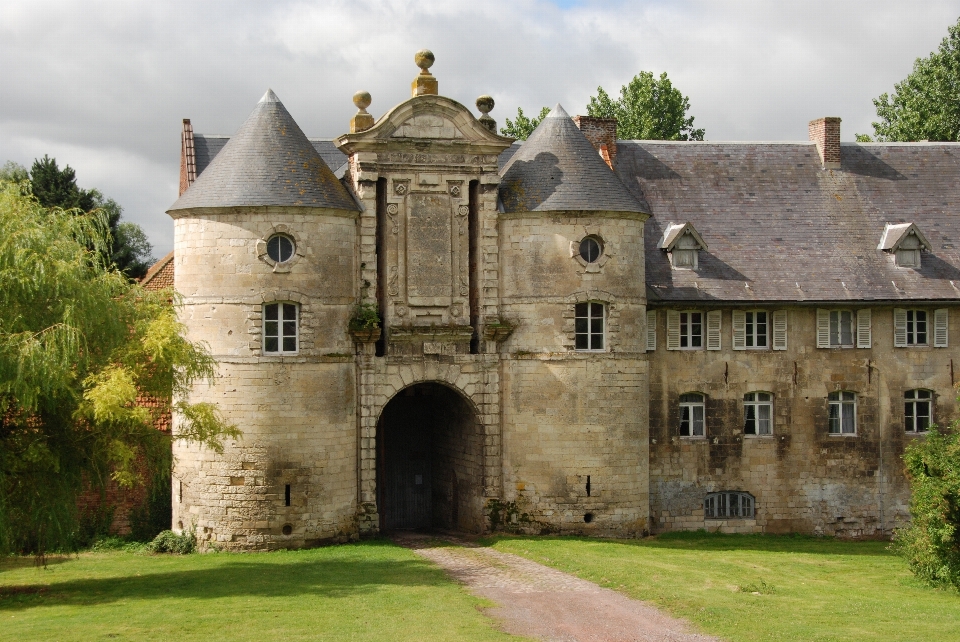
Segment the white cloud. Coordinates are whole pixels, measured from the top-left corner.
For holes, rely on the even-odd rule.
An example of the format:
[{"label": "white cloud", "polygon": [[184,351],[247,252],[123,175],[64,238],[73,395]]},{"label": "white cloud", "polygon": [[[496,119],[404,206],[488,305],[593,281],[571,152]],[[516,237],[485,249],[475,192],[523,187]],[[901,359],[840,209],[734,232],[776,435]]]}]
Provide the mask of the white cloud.
[{"label": "white cloud", "polygon": [[843,117],[843,138],[870,131],[874,98],[908,74],[914,59],[935,49],[960,14],[960,0],[925,0],[922,11],[908,3],[880,0],[867,3],[827,1],[705,0],[636,2],[497,0],[424,3],[406,0],[189,2],[5,0],[0,6],[0,53],[5,61],[4,101],[0,105],[0,162],[9,159],[28,164],[46,152],[77,169],[82,186],[97,187],[123,204],[127,217],[145,226],[160,255],[171,248],[173,226],[163,212],[176,197],[180,118],[191,117],[198,132],[230,134],[238,127],[267,87],[273,87],[309,136],[334,136],[344,131],[353,111],[350,96],[360,88],[373,93],[372,113],[380,114],[407,97],[414,74],[413,52],[425,46],[435,51],[441,92],[472,107],[475,96],[490,92],[498,101],[493,115],[501,122],[521,105],[529,112],[559,101],[571,112],[580,112],[600,84],[613,94],[639,70],[664,71],[690,97],[693,113],[709,139],[804,139],[807,120],[828,114]]}]

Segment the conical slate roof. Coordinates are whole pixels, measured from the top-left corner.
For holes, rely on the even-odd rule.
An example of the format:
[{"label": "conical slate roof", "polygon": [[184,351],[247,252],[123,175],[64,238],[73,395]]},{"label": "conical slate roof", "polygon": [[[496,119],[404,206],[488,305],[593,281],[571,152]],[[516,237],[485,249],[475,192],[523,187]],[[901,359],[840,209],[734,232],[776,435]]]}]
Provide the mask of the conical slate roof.
[{"label": "conical slate roof", "polygon": [[268,90],[246,121],[186,192],[171,206],[170,211],[204,207],[266,206],[292,206],[358,210],[356,203],[337,179],[272,90]]},{"label": "conical slate roof", "polygon": [[583,210],[594,211],[645,212],[647,211],[627,189],[561,106],[557,104],[512,157],[501,173],[500,199],[506,212]]}]

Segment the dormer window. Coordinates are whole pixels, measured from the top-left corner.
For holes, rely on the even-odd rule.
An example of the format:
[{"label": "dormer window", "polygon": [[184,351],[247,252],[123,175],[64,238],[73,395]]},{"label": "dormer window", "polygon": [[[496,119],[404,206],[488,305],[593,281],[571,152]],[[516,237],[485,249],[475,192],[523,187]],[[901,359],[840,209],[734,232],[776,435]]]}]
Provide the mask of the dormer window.
[{"label": "dormer window", "polygon": [[688,269],[697,270],[699,262],[699,251],[708,249],[706,244],[691,223],[679,224],[669,223],[665,229],[664,234],[659,244],[659,248],[668,253],[673,269]]},{"label": "dormer window", "polygon": [[921,251],[926,250],[932,247],[914,223],[890,224],[888,223],[885,227],[878,249],[894,255],[896,267],[913,268],[921,268]]}]

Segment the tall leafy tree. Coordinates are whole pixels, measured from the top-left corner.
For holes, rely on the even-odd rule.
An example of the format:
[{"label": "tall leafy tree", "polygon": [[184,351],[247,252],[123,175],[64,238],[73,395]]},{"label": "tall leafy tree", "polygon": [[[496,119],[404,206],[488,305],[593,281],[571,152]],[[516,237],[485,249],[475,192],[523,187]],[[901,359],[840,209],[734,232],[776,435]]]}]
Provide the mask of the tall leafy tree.
[{"label": "tall leafy tree", "polygon": [[[16,183],[1,183],[0,188],[0,550],[42,551],[69,548],[78,529],[76,497],[84,483],[103,484],[110,478],[125,488],[144,482],[143,462],[158,479],[169,474],[170,436],[154,428],[159,414],[175,410],[184,420],[176,438],[195,440],[218,450],[224,438],[240,435],[211,404],[186,402],[192,383],[213,377],[215,363],[203,345],[188,342],[169,302],[170,292],[148,292],[109,267],[103,255],[110,238],[105,213],[42,207],[36,197],[22,192]],[[157,401],[152,408],[141,407],[135,402],[143,394]]]},{"label": "tall leafy tree", "polygon": [[635,76],[628,84],[621,87],[620,96],[615,100],[600,86],[596,96],[591,97],[587,109],[588,116],[605,118],[617,118],[617,135],[620,139],[697,141],[704,140],[704,129],[694,128],[694,117],[688,115],[690,107],[689,99],[673,86],[666,73],[662,73],[658,79],[650,72],[644,71]]},{"label": "tall leafy tree", "polygon": [[912,72],[902,81],[894,85],[894,92],[890,94],[885,93],[873,100],[879,120],[872,123],[875,136],[857,135],[857,140],[867,142],[873,139],[879,141],[960,141],[960,19],[948,29],[948,35],[941,42],[938,49],[925,58],[920,58],[915,61]]},{"label": "tall leafy tree", "polygon": [[541,110],[539,116],[531,118],[527,117],[523,112],[522,108],[518,107],[516,119],[512,120],[509,118],[505,118],[505,127],[501,128],[501,135],[508,136],[520,140],[526,140],[535,129],[550,112],[550,108],[544,106]]},{"label": "tall leafy tree", "polygon": [[[152,247],[142,229],[134,223],[122,221],[122,208],[115,200],[105,197],[98,189],[83,189],[77,185],[75,170],[68,165],[60,168],[55,159],[46,155],[41,159],[35,160],[28,174],[32,191],[41,206],[47,208],[77,209],[83,212],[99,210],[105,215],[110,232],[110,241],[104,250],[105,256],[111,264],[131,278],[141,278],[153,262]],[[23,167],[8,162],[4,167],[5,172],[0,172],[0,180],[22,180]]]},{"label": "tall leafy tree", "polygon": [[894,545],[900,554],[905,557],[916,576],[931,585],[960,587],[960,421],[956,421],[946,430],[933,427],[925,439],[913,441],[906,449],[904,459],[911,484],[910,524],[896,532]]}]

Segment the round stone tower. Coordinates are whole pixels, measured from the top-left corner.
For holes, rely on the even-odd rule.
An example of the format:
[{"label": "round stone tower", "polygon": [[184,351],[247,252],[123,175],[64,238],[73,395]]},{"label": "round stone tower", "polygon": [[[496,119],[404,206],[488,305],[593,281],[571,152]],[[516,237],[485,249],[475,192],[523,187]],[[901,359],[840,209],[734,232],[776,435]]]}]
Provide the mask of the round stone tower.
[{"label": "round stone tower", "polygon": [[174,448],[173,527],[196,528],[198,539],[224,548],[261,549],[346,540],[357,535],[356,370],[348,322],[360,295],[356,264],[358,206],[272,91],[268,91],[236,134],[167,213],[175,220],[175,288],[182,297],[180,316],[191,340],[207,342],[219,366],[215,382],[195,385],[190,400],[216,402],[229,421],[241,428],[243,438],[227,444],[222,454],[190,444],[177,443]]},{"label": "round stone tower", "polygon": [[645,356],[645,301],[643,228],[648,212],[611,169],[610,152],[616,141],[596,147],[558,104],[509,160],[501,172],[499,234],[501,314],[517,327],[501,348],[504,437],[503,441],[504,501],[532,530],[627,535],[648,531],[648,371]]}]

